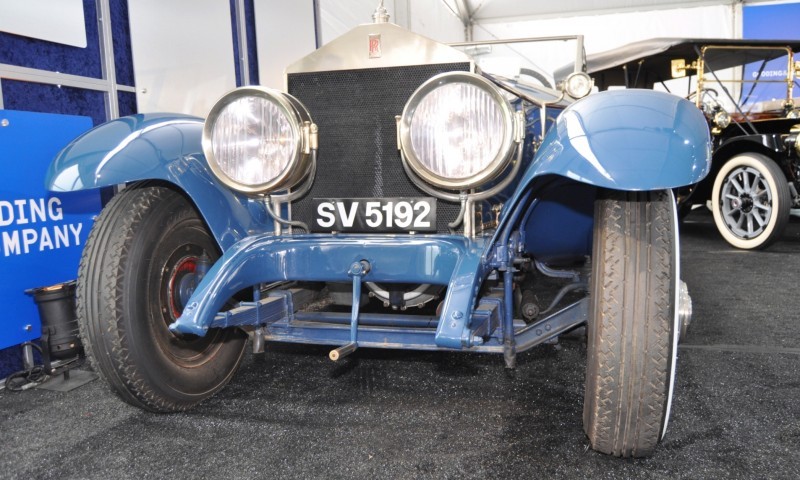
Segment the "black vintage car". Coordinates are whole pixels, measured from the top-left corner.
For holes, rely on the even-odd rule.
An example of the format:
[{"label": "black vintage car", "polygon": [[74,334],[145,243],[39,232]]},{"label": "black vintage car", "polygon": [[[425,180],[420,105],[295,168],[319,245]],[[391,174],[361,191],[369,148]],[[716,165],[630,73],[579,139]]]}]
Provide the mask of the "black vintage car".
[{"label": "black vintage car", "polygon": [[793,208],[800,207],[800,145],[796,142],[800,128],[800,102],[796,98],[799,86],[797,77],[800,66],[793,55],[800,45],[800,41],[662,38],[642,41],[587,57],[587,69],[600,90],[641,88],[665,90],[693,101],[706,116],[713,140],[713,159],[710,174],[700,183],[677,193],[683,215],[688,214],[694,206],[706,205],[712,210],[717,228],[726,241],[739,249],[764,249],[781,236]]}]

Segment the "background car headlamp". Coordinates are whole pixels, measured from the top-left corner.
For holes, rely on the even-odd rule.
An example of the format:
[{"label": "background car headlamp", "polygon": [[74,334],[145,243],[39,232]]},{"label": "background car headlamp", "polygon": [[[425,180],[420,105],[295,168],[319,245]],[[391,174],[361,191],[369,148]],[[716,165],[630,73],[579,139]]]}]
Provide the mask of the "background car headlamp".
[{"label": "background car headlamp", "polygon": [[406,103],[399,124],[399,146],[409,167],[423,180],[435,186],[447,189],[469,189],[492,180],[508,165],[514,146],[515,130],[514,115],[510,105],[495,86],[481,76],[463,72],[449,72],[433,77],[418,88]]},{"label": "background car headlamp", "polygon": [[725,129],[729,126],[731,122],[731,118],[729,114],[723,110],[719,110],[714,116],[714,121],[715,125],[721,129]]},{"label": "background car headlamp", "polygon": [[294,186],[307,175],[310,167],[310,143],[311,118],[306,108],[292,96],[278,91],[260,87],[241,87],[226,94],[213,106],[204,124],[202,143],[204,152],[213,173],[222,183],[233,189],[244,193],[257,195],[284,190]]},{"label": "background car headlamp", "polygon": [[565,92],[572,98],[579,99],[584,97],[591,93],[594,83],[591,77],[587,74],[583,72],[576,72],[569,75],[566,79],[564,85]]}]

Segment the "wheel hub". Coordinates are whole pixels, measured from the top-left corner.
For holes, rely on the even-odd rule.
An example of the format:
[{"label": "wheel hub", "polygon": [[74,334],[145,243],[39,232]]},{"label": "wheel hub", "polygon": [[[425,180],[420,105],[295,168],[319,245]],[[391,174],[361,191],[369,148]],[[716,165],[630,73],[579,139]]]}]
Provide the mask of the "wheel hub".
[{"label": "wheel hub", "polygon": [[184,244],[172,252],[165,260],[160,275],[158,290],[161,300],[159,307],[161,324],[159,325],[157,339],[163,351],[176,362],[186,366],[201,361],[214,349],[218,348],[215,344],[221,333],[217,332],[200,337],[189,334],[177,334],[169,330],[168,326],[179,318],[192,295],[210,266],[211,260],[201,246],[194,244]]},{"label": "wheel hub", "polygon": [[740,199],[732,201],[732,205],[734,208],[738,208],[745,213],[749,213],[753,208],[754,202],[752,196],[748,193],[746,193],[741,195]]},{"label": "wheel hub", "polygon": [[170,312],[173,319],[178,318],[182,312],[186,304],[200,281],[200,276],[196,273],[198,258],[194,256],[188,256],[179,260],[171,270],[168,282],[167,289]]},{"label": "wheel hub", "polygon": [[198,275],[194,271],[187,274],[182,277],[178,285],[178,299],[182,307],[184,307],[199,283],[200,279]]}]

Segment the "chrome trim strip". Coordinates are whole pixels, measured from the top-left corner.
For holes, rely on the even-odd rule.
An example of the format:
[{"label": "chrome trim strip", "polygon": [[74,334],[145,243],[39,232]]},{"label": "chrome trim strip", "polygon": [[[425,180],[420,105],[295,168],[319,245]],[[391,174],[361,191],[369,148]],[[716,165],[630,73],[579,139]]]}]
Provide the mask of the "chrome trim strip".
[{"label": "chrome trim strip", "polygon": [[97,15],[98,29],[100,33],[99,43],[101,59],[101,70],[103,79],[107,81],[107,90],[105,96],[105,102],[106,120],[109,121],[119,117],[119,104],[117,96],[117,92],[115,63],[113,51],[113,40],[111,20],[109,0],[97,0],[97,6],[98,10]]},{"label": "chrome trim strip", "polygon": [[509,39],[502,39],[449,43],[446,45],[456,48],[460,48],[473,46],[490,45],[500,45],[520,43],[547,42],[548,41],[567,41],[574,40],[576,43],[576,54],[573,72],[584,72],[586,69],[586,64],[584,48],[584,35],[565,35],[563,36],[535,37],[529,37]]},{"label": "chrome trim strip", "polygon": [[[0,78],[13,80],[24,81],[53,85],[61,85],[71,87],[98,91],[109,92],[111,88],[108,81],[106,80],[48,71],[16,66],[7,64],[0,64]],[[120,85],[116,85],[117,91],[122,91],[135,93],[135,87]]]},{"label": "chrome trim strip", "polygon": [[485,45],[493,45],[515,43],[526,43],[543,41],[563,41],[574,40],[582,42],[583,36],[581,35],[566,35],[564,36],[536,37],[529,37],[509,39],[484,40],[480,41],[464,42],[449,43],[446,45],[453,47],[461,47]]},{"label": "chrome trim strip", "polygon": [[235,4],[235,10],[238,44],[238,62],[240,67],[241,81],[241,86],[250,86],[250,79],[247,36],[247,29],[245,13],[245,5],[244,0],[237,0]]}]

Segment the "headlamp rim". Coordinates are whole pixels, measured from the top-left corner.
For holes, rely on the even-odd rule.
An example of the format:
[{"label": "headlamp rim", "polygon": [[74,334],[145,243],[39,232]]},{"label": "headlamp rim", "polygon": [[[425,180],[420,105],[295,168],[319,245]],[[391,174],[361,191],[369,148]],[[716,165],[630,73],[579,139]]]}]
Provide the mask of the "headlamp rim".
[{"label": "headlamp rim", "polygon": [[[228,92],[215,102],[204,123],[201,142],[203,151],[210,169],[215,177],[226,186],[236,191],[250,195],[262,195],[291,188],[306,176],[310,163],[308,159],[308,149],[304,142],[303,127],[306,122],[311,123],[310,114],[303,104],[289,94],[269,88],[256,86],[244,86]],[[264,99],[274,104],[286,117],[291,127],[293,138],[293,155],[283,170],[269,181],[258,184],[245,184],[229,176],[218,164],[213,147],[213,130],[219,115],[232,103],[245,97],[255,97]]]},{"label": "headlamp rim", "polygon": [[[514,150],[514,138],[515,126],[514,113],[510,104],[495,85],[480,75],[468,72],[447,72],[437,75],[424,82],[409,98],[404,107],[398,126],[399,147],[403,155],[403,159],[415,174],[428,183],[436,187],[451,190],[467,190],[482,185],[493,179],[505,169],[510,161],[511,155]],[[419,158],[413,148],[411,137],[411,125],[416,110],[424,98],[433,91],[443,86],[452,83],[464,83],[475,86],[488,93],[500,108],[504,127],[502,142],[496,156],[478,173],[462,178],[450,178],[444,177],[430,170]]]}]

